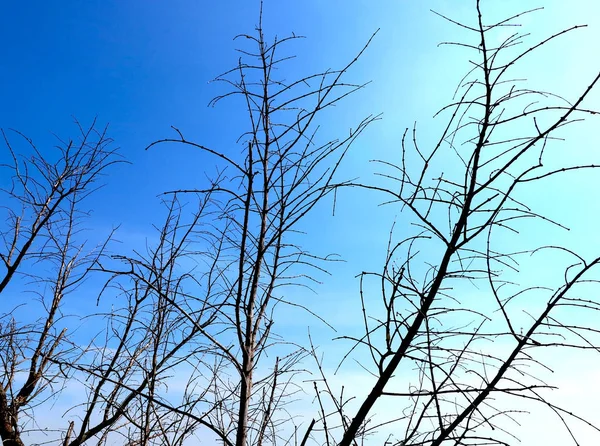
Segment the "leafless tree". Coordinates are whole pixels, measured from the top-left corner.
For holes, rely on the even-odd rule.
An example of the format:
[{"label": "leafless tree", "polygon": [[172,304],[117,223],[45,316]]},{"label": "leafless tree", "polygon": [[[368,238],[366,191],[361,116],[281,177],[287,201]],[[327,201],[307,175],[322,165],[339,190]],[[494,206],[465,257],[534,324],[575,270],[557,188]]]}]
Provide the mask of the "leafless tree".
[{"label": "leafless tree", "polygon": [[[564,127],[596,112],[585,107],[585,99],[600,80],[599,73],[573,99],[533,88],[514,73],[526,57],[582,26],[573,26],[527,47],[526,34],[519,31],[518,22],[528,11],[488,24],[478,0],[473,23],[462,23],[439,13],[439,17],[471,33],[469,42],[443,42],[467,50],[471,68],[457,87],[455,99],[437,114],[447,119],[437,143],[428,149],[420,145],[416,125],[404,133],[399,161],[382,160],[381,177],[389,183],[352,185],[383,193],[389,205],[397,205],[404,214],[410,212],[415,233],[398,241],[393,228],[382,271],[360,274],[360,293],[364,322],[364,336],[351,338],[365,368],[373,375],[373,386],[351,415],[346,397],[335,395],[324,374],[319,387],[319,398],[329,395],[334,404],[330,412],[323,410],[321,419],[332,425],[337,416],[337,429],[330,429],[324,443],[348,446],[360,442],[379,429],[391,433],[386,444],[435,446],[442,445],[511,444],[516,440],[509,423],[519,417],[519,401],[533,401],[551,409],[578,445],[577,432],[571,428],[573,421],[580,421],[600,432],[584,415],[552,403],[548,390],[553,387],[539,378],[545,366],[541,353],[550,348],[599,350],[600,340],[596,323],[600,301],[584,289],[596,283],[595,269],[600,257],[585,259],[567,248],[554,245],[532,248],[523,234],[531,225],[561,225],[535,212],[535,203],[524,203],[527,187],[558,177],[567,182],[567,176],[599,166],[568,164],[570,158],[553,155]],[[567,264],[562,283],[518,284],[519,270],[522,258],[550,252],[560,253]],[[376,404],[386,401],[396,410],[374,416]],[[506,239],[511,234],[518,234],[516,250],[506,251]],[[477,299],[468,299],[465,294],[477,291]],[[591,314],[581,320],[581,309]]]},{"label": "leafless tree", "polygon": [[[76,140],[61,141],[55,153],[46,149],[39,149],[21,133],[17,135],[29,148],[29,155],[15,149],[7,134],[2,131],[8,160],[2,165],[5,182],[2,189],[5,218],[1,233],[3,246],[0,255],[3,270],[0,277],[0,293],[3,311],[0,315],[0,437],[5,446],[23,445],[22,432],[35,421],[34,412],[36,407],[60,392],[67,375],[52,360],[71,361],[74,353],[69,340],[69,328],[62,311],[64,299],[82,284],[88,275],[91,267],[103,254],[105,242],[93,248],[88,248],[81,232],[84,213],[80,203],[100,185],[99,179],[110,165],[118,161],[105,130],[98,131],[94,122],[88,129],[78,124],[79,134]],[[26,299],[19,297],[27,292],[31,292]],[[37,296],[36,303],[31,302],[31,295]]]},{"label": "leafless tree", "polygon": [[375,117],[367,117],[342,138],[318,143],[318,116],[364,85],[346,83],[343,78],[367,46],[342,69],[313,74],[290,81],[281,78],[278,69],[291,58],[284,50],[301,37],[293,36],[267,42],[260,22],[255,34],[237,36],[253,48],[240,50],[242,57],[236,67],[217,78],[229,91],[212,102],[237,99],[247,113],[248,130],[239,139],[242,149],[238,153],[210,148],[185,138],[182,130],[173,127],[177,137],[157,141],[149,145],[179,144],[193,147],[215,157],[219,172],[198,189],[166,192],[167,219],[158,229],[157,241],[145,251],[96,261],[97,269],[111,275],[100,300],[127,303],[107,310],[103,335],[81,349],[79,362],[70,364],[56,360],[62,367],[69,368],[87,391],[87,401],[70,416],[81,418],[64,438],[64,444],[75,446],[90,440],[104,442],[124,441],[128,444],[182,444],[193,436],[214,438],[226,445],[275,444],[298,429],[293,418],[285,411],[300,388],[297,375],[304,371],[301,362],[309,350],[288,340],[274,329],[278,307],[290,306],[310,312],[307,307],[286,298],[285,289],[290,286],[308,286],[329,258],[305,252],[296,242],[298,224],[332,189],[333,178],[350,145]]}]

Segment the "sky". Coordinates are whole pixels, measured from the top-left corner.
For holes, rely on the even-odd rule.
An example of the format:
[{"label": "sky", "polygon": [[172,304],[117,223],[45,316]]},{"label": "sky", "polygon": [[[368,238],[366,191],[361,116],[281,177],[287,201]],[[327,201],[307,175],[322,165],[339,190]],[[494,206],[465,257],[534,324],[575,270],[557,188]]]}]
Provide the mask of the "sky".
[{"label": "sky", "polygon": [[[73,118],[88,126],[95,117],[100,125],[109,125],[109,134],[126,162],[112,168],[105,187],[88,202],[93,211],[90,230],[101,235],[120,225],[117,237],[126,246],[142,246],[154,233],[152,226],[161,215],[158,195],[165,190],[194,187],[214,171],[214,159],[189,148],[169,146],[146,147],[155,140],[173,136],[171,124],[182,130],[186,137],[218,150],[235,151],[245,123],[229,101],[209,108],[209,100],[223,92],[223,85],[210,81],[237,63],[236,34],[253,32],[258,16],[258,1],[227,0],[215,2],[192,1],[90,0],[83,2],[13,2],[3,5],[0,17],[0,39],[4,42],[0,75],[0,128],[21,130],[44,151],[55,145],[54,134],[67,139],[76,132]],[[438,43],[464,37],[460,30],[432,13],[431,9],[460,20],[475,20],[473,2],[465,0],[401,1],[334,0],[264,0],[264,26],[267,36],[304,35],[291,49],[297,56],[288,69],[302,74],[337,67],[352,59],[376,30],[380,30],[365,55],[348,75],[354,82],[372,82],[339,106],[323,124],[322,137],[344,134],[368,114],[384,114],[357,141],[339,175],[373,182],[371,159],[397,160],[401,134],[416,121],[424,144],[434,141],[444,121],[432,115],[451,99],[455,86],[469,66],[465,51]],[[365,192],[355,191],[340,194],[333,217],[331,201],[323,204],[304,222],[306,248],[339,254],[346,263],[331,265],[331,275],[318,278],[324,282],[316,288],[319,302],[313,305],[339,329],[355,329],[358,300],[356,273],[381,266],[392,221],[402,218],[398,208],[380,206],[381,198]],[[597,50],[600,39],[600,4],[595,0],[543,0],[526,2],[526,6],[546,8],[522,20],[534,41],[573,24],[589,23],[589,28],[577,32],[523,63],[523,74],[542,88],[554,88],[572,100],[600,68]],[[539,208],[573,229],[568,233],[546,229],[535,235],[567,243],[588,255],[598,253],[600,204],[593,192],[600,184],[597,178],[588,173],[569,176],[568,181],[546,184],[527,193]],[[556,378],[567,390],[565,398],[600,422],[600,412],[589,396],[589,389],[600,376],[600,361],[576,356],[568,362],[558,361]],[[568,139],[557,156],[562,160],[600,162],[596,122],[591,120],[564,134]],[[539,444],[539,418],[518,428],[524,444],[562,445],[564,437],[548,429],[546,442]],[[490,18],[518,11],[524,1],[483,1]],[[289,314],[286,326],[296,336],[304,336],[308,322]],[[553,270],[545,259],[530,267],[541,277]],[[590,107],[600,108],[599,91],[590,97]],[[358,369],[350,369],[355,379],[363,379]],[[357,304],[340,309],[340,301]],[[323,331],[324,340],[336,336]],[[297,295],[304,300],[315,296]],[[566,202],[557,208],[558,199]]]}]

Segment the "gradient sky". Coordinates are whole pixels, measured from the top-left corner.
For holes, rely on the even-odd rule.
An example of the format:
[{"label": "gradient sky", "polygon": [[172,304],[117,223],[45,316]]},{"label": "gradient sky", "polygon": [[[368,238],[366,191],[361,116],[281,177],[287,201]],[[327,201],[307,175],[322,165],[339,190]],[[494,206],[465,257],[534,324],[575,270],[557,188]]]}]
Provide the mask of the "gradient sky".
[{"label": "gradient sky", "polygon": [[[156,139],[173,136],[170,125],[180,128],[188,139],[224,151],[240,150],[235,141],[245,128],[234,103],[224,102],[213,109],[206,104],[224,89],[210,80],[235,65],[237,59],[235,34],[252,33],[258,19],[258,2],[245,0],[201,1],[94,0],[53,2],[40,1],[4,3],[0,9],[0,39],[4,43],[0,67],[0,127],[17,129],[33,139],[43,151],[55,144],[52,132],[64,138],[74,135],[73,117],[87,125],[96,117],[101,125],[110,124],[109,134],[127,162],[112,169],[105,188],[89,202],[95,211],[90,228],[103,234],[121,223],[118,238],[127,246],[139,246],[154,233],[151,225],[159,216],[158,194],[169,189],[194,187],[215,169],[213,159],[188,148],[160,146],[144,152],[144,148]],[[381,29],[365,56],[349,74],[349,81],[373,83],[339,106],[329,121],[323,123],[323,137],[344,134],[368,114],[383,113],[383,119],[372,126],[357,142],[340,175],[371,180],[369,158],[395,159],[403,130],[417,120],[423,141],[433,141],[443,122],[431,116],[450,100],[454,87],[469,66],[463,51],[438,45],[439,41],[461,39],[461,31],[428,11],[433,9],[460,20],[475,20],[472,0],[407,1],[381,0],[266,0],[264,25],[267,36],[295,34],[308,37],[288,48],[299,56],[289,68],[305,74],[339,67],[354,57],[375,30]],[[379,197],[354,191],[352,196],[340,194],[336,218],[331,217],[331,202],[324,204],[305,223],[307,248],[339,253],[348,262],[332,266],[332,277],[322,277],[324,284],[317,288],[322,311],[337,309],[329,318],[340,328],[353,325],[354,310],[339,307],[340,303],[357,298],[357,272],[378,268],[383,258],[390,226],[399,209],[378,208]],[[596,0],[553,0],[527,1],[483,1],[492,17],[518,12],[521,6],[546,8],[523,21],[536,40],[570,25],[588,23],[590,27],[562,40],[523,65],[524,74],[542,88],[555,89],[572,99],[600,68],[600,2]],[[585,196],[580,192],[600,187],[599,180],[584,174],[533,192],[539,207],[575,230],[557,235],[590,256],[600,250],[600,237],[597,228],[600,204],[594,193]],[[597,130],[600,123],[591,121],[566,134],[570,138],[561,155],[573,160],[600,160]],[[588,408],[585,387],[597,383],[599,360],[575,371],[565,369],[559,379],[569,388],[570,404]],[[534,427],[523,426],[523,444],[563,445],[563,438],[547,433],[549,439],[542,444]],[[299,335],[306,333],[306,324],[289,318],[289,330]],[[600,108],[599,91],[590,98],[589,107]],[[595,420],[600,421],[598,404],[588,406]],[[569,207],[555,208],[558,198],[567,199]]]}]

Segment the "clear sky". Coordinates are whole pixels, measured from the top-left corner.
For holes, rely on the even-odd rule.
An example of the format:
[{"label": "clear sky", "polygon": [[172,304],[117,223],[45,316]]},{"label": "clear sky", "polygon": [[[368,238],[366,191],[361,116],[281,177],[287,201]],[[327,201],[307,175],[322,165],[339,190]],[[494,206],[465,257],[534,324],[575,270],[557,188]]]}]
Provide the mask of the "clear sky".
[{"label": "clear sky", "polygon": [[[231,102],[208,108],[209,100],[223,91],[223,86],[209,81],[237,63],[235,34],[252,33],[258,18],[258,2],[245,0],[200,1],[96,0],[52,2],[39,0],[28,2],[5,2],[0,9],[0,38],[3,43],[0,67],[0,127],[17,129],[33,139],[43,151],[55,144],[51,133],[67,138],[75,133],[73,117],[87,125],[97,116],[100,125],[109,124],[109,133],[128,162],[112,169],[105,188],[93,198],[94,217],[89,224],[101,234],[120,224],[119,239],[127,246],[141,246],[153,233],[159,209],[157,195],[165,190],[194,187],[214,170],[213,159],[187,148],[160,146],[146,152],[144,148],[156,139],[173,136],[170,125],[180,128],[188,138],[219,150],[234,151],[245,124]],[[400,1],[396,0],[265,0],[265,28],[267,35],[306,35],[289,49],[299,56],[289,68],[306,74],[340,66],[352,58],[377,29],[381,29],[369,50],[348,76],[351,81],[373,83],[340,105],[323,126],[323,137],[344,134],[368,114],[383,113],[383,117],[358,140],[340,176],[372,181],[370,159],[383,158],[395,161],[402,131],[416,120],[425,144],[434,140],[444,122],[431,116],[451,99],[455,84],[469,67],[464,52],[437,43],[461,38],[460,30],[431,13],[430,8],[460,20],[476,20],[473,0]],[[380,197],[354,191],[340,194],[336,216],[331,218],[331,202],[322,206],[305,222],[307,248],[338,253],[348,262],[331,267],[332,277],[320,277],[325,283],[318,288],[320,312],[331,312],[326,317],[342,330],[353,325],[354,310],[339,307],[341,302],[353,302],[358,310],[356,273],[378,268],[383,259],[390,225],[399,212],[398,208],[379,208]],[[493,18],[518,11],[521,6],[546,8],[524,20],[535,41],[568,25],[588,23],[591,27],[564,39],[523,65],[524,74],[543,88],[553,88],[572,99],[600,68],[600,1],[592,0],[487,1],[482,2]],[[600,237],[597,228],[600,204],[594,193],[584,197],[581,192],[599,187],[599,180],[582,174],[532,192],[539,207],[575,230],[557,235],[590,255],[600,250]],[[598,383],[600,360],[575,369],[557,364],[557,378],[568,388],[567,402],[591,412],[592,418],[600,423],[600,411],[585,389]],[[569,133],[561,155],[576,160],[600,160],[597,130],[600,121],[588,122]],[[549,433],[545,444],[538,441],[540,418],[532,417],[519,428],[524,444],[563,445],[563,438]],[[307,324],[289,316],[289,331],[303,337]],[[590,106],[600,107],[600,91],[591,97]],[[568,207],[555,208],[557,198],[566,198]],[[363,379],[357,370],[348,370],[357,379]],[[537,269],[543,275],[544,263]]]}]

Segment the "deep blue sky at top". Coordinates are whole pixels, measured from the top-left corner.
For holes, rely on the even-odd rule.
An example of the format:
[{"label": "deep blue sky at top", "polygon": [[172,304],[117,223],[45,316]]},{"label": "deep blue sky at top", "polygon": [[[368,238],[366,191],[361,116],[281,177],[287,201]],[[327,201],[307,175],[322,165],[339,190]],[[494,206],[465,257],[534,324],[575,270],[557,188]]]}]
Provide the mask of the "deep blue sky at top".
[{"label": "deep blue sky at top", "polygon": [[[106,189],[92,201],[101,230],[122,223],[124,232],[150,231],[149,223],[157,202],[156,195],[164,190],[180,187],[198,187],[206,172],[211,173],[213,160],[193,150],[170,147],[144,152],[144,147],[156,139],[174,135],[169,127],[174,125],[183,130],[187,138],[227,152],[238,151],[237,138],[246,128],[236,103],[225,102],[215,108],[206,107],[211,98],[224,91],[222,85],[208,82],[217,75],[235,65],[239,56],[234,49],[241,44],[232,38],[239,33],[252,33],[258,21],[259,3],[250,1],[197,2],[95,1],[56,3],[39,1],[31,3],[14,2],[3,6],[0,34],[4,47],[0,87],[0,127],[18,129],[34,140],[42,151],[49,151],[55,143],[51,132],[65,139],[77,134],[71,118],[77,118],[85,127],[96,116],[100,125],[110,124],[109,133],[130,165],[114,168]],[[427,70],[421,70],[427,51],[434,50],[438,39],[434,34],[424,41],[425,47],[415,37],[434,20],[425,5],[400,7],[390,2],[375,9],[367,2],[282,2],[266,1],[264,23],[267,36],[286,36],[292,32],[307,36],[307,40],[294,43],[288,51],[298,53],[297,68],[304,74],[342,66],[354,56],[378,27],[384,28],[363,60],[349,76],[348,81],[362,82],[373,79],[380,88],[370,88],[339,107],[335,119],[324,127],[324,137],[346,132],[368,114],[389,111],[399,105],[406,109],[407,124],[415,118],[409,114],[419,111],[411,97],[415,90],[403,88],[427,77]],[[385,135],[397,137],[402,128],[387,131],[381,126],[368,144],[372,148],[397,143],[380,139]],[[419,104],[429,114],[439,101],[422,97]],[[411,60],[410,67],[395,71],[400,60]],[[368,159],[367,152],[365,145],[360,152]]]},{"label": "deep blue sky at top", "polygon": [[[77,133],[71,118],[76,117],[85,127],[97,115],[100,126],[110,122],[109,134],[130,164],[114,168],[105,188],[92,203],[96,213],[93,227],[103,231],[122,222],[122,239],[145,238],[151,231],[160,191],[181,187],[194,187],[213,171],[214,160],[188,148],[162,146],[145,153],[144,147],[156,139],[172,136],[171,124],[181,129],[188,139],[231,153],[240,149],[235,140],[246,128],[237,102],[225,102],[215,108],[206,107],[210,99],[223,91],[223,85],[209,83],[215,76],[235,65],[239,54],[233,50],[243,42],[231,40],[239,33],[252,33],[258,20],[259,2],[235,0],[207,2],[195,1],[88,0],[80,2],[12,2],[1,5],[0,33],[3,49],[0,76],[0,127],[18,129],[33,139],[44,152],[55,144],[51,131],[66,139]],[[290,64],[290,74],[296,69],[300,75],[342,66],[356,54],[376,29],[382,28],[369,50],[348,77],[348,81],[363,82],[373,80],[373,84],[340,105],[323,125],[323,139],[345,133],[366,115],[384,112],[384,120],[374,125],[355,147],[345,173],[348,177],[362,176],[368,159],[396,154],[402,130],[418,119],[424,141],[433,140],[441,123],[427,122],[436,110],[450,100],[454,86],[468,67],[467,56],[459,50],[436,46],[440,41],[465,37],[460,30],[428,12],[430,8],[457,18],[475,20],[472,1],[412,1],[320,0],[284,1],[266,0],[264,25],[267,36],[297,34],[308,37],[288,47],[299,58]],[[369,218],[370,212],[356,213],[356,202],[370,210],[380,199],[358,194],[345,208],[341,202],[339,218],[331,222],[314,215],[320,230],[329,231],[346,257],[376,249],[371,240],[385,241],[391,219],[370,221],[369,232],[353,238],[349,248],[344,240],[353,235],[353,219]],[[563,2],[551,0],[534,3],[548,8],[525,22],[540,37],[567,25],[597,20],[598,5],[592,0],[580,0],[567,7]],[[595,67],[589,61],[597,30],[568,50],[563,57],[568,58],[553,66],[552,70],[531,68],[532,76],[567,86],[573,74],[581,74],[583,82]],[[501,2],[484,2],[491,12],[501,14],[520,11],[520,2],[514,0]],[[555,55],[568,47],[557,45]]]}]

